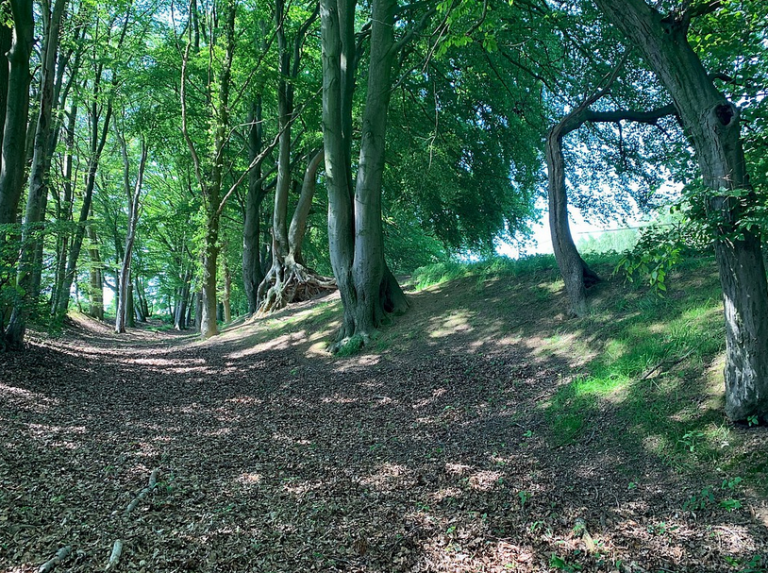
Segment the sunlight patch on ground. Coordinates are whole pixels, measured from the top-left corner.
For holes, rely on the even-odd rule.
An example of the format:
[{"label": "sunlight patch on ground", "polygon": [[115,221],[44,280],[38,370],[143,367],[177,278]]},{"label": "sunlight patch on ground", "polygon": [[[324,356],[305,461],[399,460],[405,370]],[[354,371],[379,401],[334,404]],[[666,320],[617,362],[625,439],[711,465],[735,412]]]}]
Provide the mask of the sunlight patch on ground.
[{"label": "sunlight patch on ground", "polygon": [[338,361],[335,371],[340,373],[353,372],[359,369],[364,369],[371,368],[378,365],[382,361],[382,356],[377,354],[364,354],[357,356],[343,359]]},{"label": "sunlight patch on ground", "polygon": [[405,466],[393,463],[384,463],[377,472],[359,480],[359,484],[366,487],[370,487],[379,491],[389,491],[398,488],[398,485],[402,485],[404,480],[410,476],[412,472]]},{"label": "sunlight patch on ground", "polygon": [[321,403],[330,404],[348,404],[357,403],[359,399],[343,396],[338,394],[334,394],[333,396],[323,398]]},{"label": "sunlight patch on ground", "polygon": [[447,394],[447,390],[444,388],[438,388],[434,389],[431,396],[418,401],[412,404],[412,408],[417,409],[423,408],[437,401],[438,399]]},{"label": "sunlight patch on ground", "polygon": [[239,360],[257,355],[263,352],[273,350],[287,350],[292,346],[292,342],[303,340],[305,334],[304,330],[297,333],[287,334],[276,338],[271,341],[246,348],[237,352],[233,352],[226,355],[226,358],[230,360]]},{"label": "sunlight patch on ground", "polygon": [[465,475],[473,469],[472,466],[456,463],[446,463],[445,466],[446,472],[450,474],[460,476]]},{"label": "sunlight patch on ground", "polygon": [[260,484],[263,478],[262,474],[256,473],[246,473],[241,474],[236,481],[242,485],[252,487]]},{"label": "sunlight patch on ground", "polygon": [[467,333],[473,331],[473,327],[470,325],[471,313],[465,310],[459,310],[452,313],[447,317],[440,317],[430,321],[430,327],[429,338],[444,338],[459,333]]},{"label": "sunlight patch on ground", "polygon": [[26,389],[7,385],[0,382],[0,396],[5,401],[19,408],[23,407],[39,413],[45,412],[52,407],[61,404],[60,400],[51,398],[42,394],[33,392]]},{"label": "sunlight patch on ground", "polygon": [[431,494],[431,498],[433,502],[438,504],[443,502],[448,499],[455,498],[459,498],[463,496],[463,492],[460,488],[450,487],[448,488],[443,488]]},{"label": "sunlight patch on ground", "polygon": [[469,481],[470,486],[474,489],[482,491],[488,491],[497,487],[500,485],[500,481],[503,477],[503,473],[496,471],[481,471],[470,476]]}]

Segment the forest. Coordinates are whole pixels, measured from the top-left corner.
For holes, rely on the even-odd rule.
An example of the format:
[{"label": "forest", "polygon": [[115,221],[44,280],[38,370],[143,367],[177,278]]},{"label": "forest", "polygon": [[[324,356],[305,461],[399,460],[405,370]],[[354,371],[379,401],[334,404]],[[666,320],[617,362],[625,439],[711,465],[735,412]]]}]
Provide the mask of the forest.
[{"label": "forest", "polygon": [[[35,571],[560,571],[768,571],[768,279],[768,2],[759,0],[282,0],[0,0],[0,573]],[[587,252],[571,227],[575,209],[590,222],[645,221],[628,250]],[[501,257],[504,247],[525,253],[541,218],[548,221],[553,255]]]}]

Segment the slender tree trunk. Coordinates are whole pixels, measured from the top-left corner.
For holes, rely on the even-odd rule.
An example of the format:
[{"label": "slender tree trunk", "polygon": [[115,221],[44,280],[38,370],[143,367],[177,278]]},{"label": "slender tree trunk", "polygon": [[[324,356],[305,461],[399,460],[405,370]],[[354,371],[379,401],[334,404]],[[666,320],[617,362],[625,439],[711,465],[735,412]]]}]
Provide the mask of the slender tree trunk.
[{"label": "slender tree trunk", "polygon": [[608,93],[610,84],[583,102],[557,124],[548,131],[545,155],[548,173],[549,220],[554,252],[564,282],[572,313],[577,316],[583,316],[588,312],[586,290],[601,280],[597,274],[583,261],[572,238],[568,217],[568,199],[566,187],[565,162],[563,152],[563,138],[569,133],[578,129],[586,122],[600,123],[630,121],[654,125],[661,118],[675,113],[674,107],[670,105],[649,111],[616,110],[595,112],[588,107]]},{"label": "slender tree trunk", "polygon": [[89,225],[87,231],[89,242],[89,246],[88,251],[91,264],[89,268],[90,286],[89,292],[90,308],[90,316],[99,320],[104,320],[103,287],[102,271],[103,267],[100,255],[97,235],[93,226]]},{"label": "slender tree trunk", "polygon": [[[715,250],[724,297],[726,332],[726,364],[724,373],[726,390],[726,414],[733,420],[743,420],[754,414],[768,420],[768,286],[761,251],[760,238],[750,231],[738,227],[741,210],[737,199],[728,194],[732,191],[746,191],[748,200],[754,200],[754,193],[748,177],[740,132],[739,109],[719,92],[687,40],[688,26],[696,4],[681,12],[665,17],[641,0],[594,0],[598,6],[642,53],[648,63],[669,92],[685,127],[691,138],[701,170],[704,184],[711,191],[707,200],[709,213],[719,221]],[[716,2],[705,5],[716,10]]]},{"label": "slender tree trunk", "polygon": [[2,155],[4,130],[8,103],[9,75],[9,66],[8,53],[11,48],[13,37],[13,32],[11,28],[6,26],[0,26],[0,171],[2,164]]},{"label": "slender tree trunk", "polygon": [[[129,194],[130,201],[129,206],[129,224],[125,244],[123,262],[120,273],[120,287],[115,325],[115,332],[120,333],[125,332],[127,313],[127,299],[133,249],[139,216],[140,204],[140,199],[147,157],[147,146],[143,139],[141,145],[141,155],[136,182],[132,193],[130,193],[130,185],[126,186],[126,190]],[[121,144],[125,164],[124,168],[127,178],[129,171],[129,166],[127,146],[125,140],[121,138]]]},{"label": "slender tree trunk", "polygon": [[[260,164],[249,173],[249,180],[245,211],[245,217],[243,231],[243,279],[245,295],[248,302],[248,313],[253,314],[259,309],[258,288],[264,277],[259,260],[260,248],[260,217],[261,205],[266,194],[262,180],[262,169]],[[249,121],[251,125],[249,132],[249,162],[253,161],[261,152],[263,145],[262,109],[261,96],[258,96],[249,115]]]},{"label": "slender tree trunk", "polygon": [[189,273],[186,271],[182,278],[183,283],[179,293],[179,299],[174,319],[174,328],[179,331],[186,330],[188,322],[188,313],[191,309],[191,305],[189,305],[189,295],[190,291],[189,284],[191,277]]},{"label": "slender tree trunk", "polygon": [[[68,118],[66,130],[66,151],[64,163],[63,199],[57,214],[58,223],[71,223],[73,219],[73,202],[74,196],[73,175],[75,132],[78,109],[76,103],[72,105]],[[69,298],[69,294],[63,295],[63,287],[65,279],[68,248],[70,237],[70,230],[59,231],[59,246],[57,250],[55,279],[51,299],[51,314],[55,317],[62,296]]]},{"label": "slender tree trunk", "polygon": [[289,265],[294,264],[304,265],[302,254],[302,247],[308,219],[316,189],[317,172],[324,158],[324,153],[321,148],[311,159],[305,173],[300,196],[292,218],[288,233],[289,252],[287,258]]},{"label": "slender tree trunk", "polygon": [[223,319],[224,323],[228,324],[232,321],[231,302],[231,291],[232,279],[229,267],[226,261],[226,257],[222,257],[222,261],[224,280],[224,287],[222,299],[223,313]]},{"label": "slender tree trunk", "polygon": [[562,148],[562,123],[550,129],[547,139],[546,158],[549,186],[548,193],[550,229],[555,257],[563,278],[572,313],[579,317],[587,315],[586,285],[585,277],[594,277],[595,282],[600,279],[586,264],[581,257],[573,240],[569,225],[565,169],[565,163]]},{"label": "slender tree trunk", "polygon": [[61,318],[66,314],[69,301],[69,292],[76,273],[77,264],[86,230],[88,215],[90,211],[96,180],[96,176],[102,152],[105,145],[113,110],[111,96],[110,98],[99,136],[99,114],[96,103],[92,104],[90,121],[91,125],[91,155],[88,162],[85,187],[78,225],[74,235],[68,256],[66,271],[55,311],[55,315]]}]

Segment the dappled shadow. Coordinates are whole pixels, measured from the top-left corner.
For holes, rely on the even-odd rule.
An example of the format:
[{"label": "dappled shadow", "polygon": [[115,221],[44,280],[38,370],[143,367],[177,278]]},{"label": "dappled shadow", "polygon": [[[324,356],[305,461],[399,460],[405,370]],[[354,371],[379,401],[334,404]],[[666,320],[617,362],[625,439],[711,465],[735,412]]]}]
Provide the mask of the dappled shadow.
[{"label": "dappled shadow", "polygon": [[[658,417],[636,417],[642,402],[663,410],[665,397],[705,386],[708,363],[690,366],[690,380],[680,379],[666,365],[642,380],[626,365],[636,382],[611,395],[577,383],[599,374],[602,360],[631,360],[617,340],[622,313],[609,313],[574,322],[563,317],[564,301],[551,273],[512,282],[468,279],[410,295],[415,308],[379,337],[370,353],[334,360],[322,348],[340,311],[330,302],[290,310],[263,323],[238,325],[212,341],[146,348],[120,344],[106,349],[87,342],[38,345],[31,354],[0,357],[1,526],[7,543],[0,545],[0,570],[33,570],[67,543],[75,550],[65,566],[70,572],[103,569],[115,538],[125,540],[124,567],[132,571],[543,571],[572,568],[610,571],[635,563],[644,570],[737,571],[764,550],[767,531],[758,494],[721,481],[738,475],[737,467],[693,475],[681,466],[706,461],[709,436],[688,436],[694,450],[676,444],[682,430],[723,419],[713,406],[664,410],[669,426],[650,427]],[[161,469],[161,485],[129,516],[124,511],[156,467]],[[692,510],[683,506],[710,485],[713,499]],[[653,335],[653,323],[638,329],[638,340]],[[730,511],[719,502],[740,499],[743,507]],[[676,442],[666,449],[648,441]],[[601,295],[610,300],[610,284]]]}]

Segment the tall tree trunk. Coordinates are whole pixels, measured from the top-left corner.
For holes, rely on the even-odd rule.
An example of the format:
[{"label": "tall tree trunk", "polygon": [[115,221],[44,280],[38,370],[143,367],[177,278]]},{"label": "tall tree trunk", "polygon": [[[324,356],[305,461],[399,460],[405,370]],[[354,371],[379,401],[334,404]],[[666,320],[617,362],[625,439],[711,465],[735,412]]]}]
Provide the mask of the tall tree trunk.
[{"label": "tall tree trunk", "polygon": [[222,257],[222,263],[224,279],[224,286],[222,299],[223,313],[223,321],[227,324],[232,321],[231,302],[231,291],[232,279],[229,267],[226,261],[226,257]]},{"label": "tall tree trunk", "polygon": [[[59,204],[57,219],[59,223],[70,223],[73,219],[74,190],[73,179],[73,170],[75,146],[75,132],[78,110],[76,102],[71,108],[67,119],[64,166],[63,199]],[[59,307],[61,296],[69,297],[69,293],[63,294],[63,287],[65,279],[68,248],[70,237],[69,229],[60,231],[57,241],[58,245],[56,259],[56,271],[51,300],[51,314],[54,318]]]},{"label": "tall tree trunk", "polygon": [[218,88],[212,108],[210,127],[213,134],[213,143],[209,168],[205,174],[198,153],[189,133],[186,97],[189,56],[192,44],[188,45],[183,58],[180,96],[182,112],[182,131],[195,167],[195,175],[202,192],[205,217],[205,232],[202,256],[203,270],[202,293],[201,334],[206,339],[219,333],[216,319],[217,305],[217,262],[219,251],[218,241],[221,212],[224,202],[221,195],[223,176],[223,157],[230,135],[230,121],[229,102],[232,65],[235,47],[235,16],[236,8],[234,0],[227,0],[221,7],[220,15],[224,27],[220,31],[222,44],[216,47],[223,49],[223,57],[218,76]]},{"label": "tall tree trunk", "polygon": [[30,175],[29,190],[22,234],[22,246],[18,272],[18,286],[22,295],[14,309],[9,328],[10,336],[16,339],[10,343],[14,346],[21,346],[31,307],[36,304],[40,294],[43,260],[43,225],[47,205],[49,172],[56,139],[53,127],[52,113],[55,105],[58,105],[58,93],[56,89],[57,70],[56,65],[59,48],[61,22],[67,0],[56,0],[52,8],[48,1],[43,2],[42,8],[44,43],[42,49],[42,71],[39,101],[39,110],[33,142],[33,154]]},{"label": "tall tree trunk", "polygon": [[[279,130],[278,166],[273,215],[272,266],[259,287],[258,297],[261,302],[259,313],[265,313],[275,311],[294,301],[307,300],[322,290],[334,288],[332,282],[307,269],[291,255],[288,225],[288,213],[289,193],[292,185],[291,168],[291,125],[295,118],[293,85],[301,70],[301,49],[306,35],[319,14],[319,7],[302,24],[296,33],[291,49],[285,32],[286,20],[284,0],[275,0],[276,33],[278,41],[280,78],[277,89]],[[320,161],[319,157],[316,161],[311,161],[311,173],[307,175],[314,180]],[[311,185],[307,189],[310,206],[314,189]],[[301,208],[308,214],[309,204]]]},{"label": "tall tree trunk", "polygon": [[[129,207],[129,224],[125,243],[123,261],[120,273],[120,290],[118,301],[115,325],[115,332],[120,333],[125,332],[127,313],[127,298],[130,282],[130,272],[132,260],[132,255],[139,215],[141,194],[147,157],[147,147],[145,142],[142,138],[141,145],[141,156],[135,185],[131,194],[129,183],[125,186],[130,200]],[[124,169],[127,181],[129,175],[129,164],[127,145],[125,141],[121,136],[120,140],[124,162]]]},{"label": "tall tree trunk", "polygon": [[[44,220],[48,194],[48,180],[52,156],[52,114],[56,98],[54,81],[56,77],[56,64],[59,47],[60,26],[66,0],[56,0],[51,12],[50,2],[43,2],[43,25],[44,39],[38,119],[34,136],[33,156],[30,173],[29,187],[22,239],[23,248],[19,264],[18,284],[24,295],[19,307],[14,314],[15,319],[23,323],[27,317],[27,307],[38,298],[42,263],[42,224]],[[24,325],[20,324],[16,327],[23,333]]]},{"label": "tall tree trunk", "polygon": [[748,177],[740,132],[739,110],[716,87],[688,42],[687,35],[690,19],[702,10],[717,9],[718,3],[683,5],[689,8],[665,17],[642,0],[595,0],[596,4],[641,52],[648,63],[669,92],[694,146],[705,186],[711,191],[707,201],[709,213],[719,221],[715,251],[724,297],[726,333],[726,355],[725,376],[726,414],[733,420],[743,420],[754,414],[768,420],[768,287],[761,251],[760,237],[738,226],[741,210],[738,199],[729,195],[730,191],[746,191],[749,199],[754,199],[754,193]]},{"label": "tall tree trunk", "polygon": [[2,161],[0,168],[0,224],[11,224],[17,222],[17,211],[24,184],[23,180],[26,157],[26,139],[30,100],[29,89],[31,78],[29,66],[34,38],[33,0],[10,0],[14,23],[12,45],[7,57],[9,64],[9,72],[7,86],[7,101],[3,134]]},{"label": "tall tree trunk", "polygon": [[69,292],[76,273],[77,264],[86,230],[88,217],[91,207],[92,199],[96,181],[96,176],[102,152],[106,143],[107,135],[112,114],[112,102],[110,97],[102,127],[101,135],[99,137],[98,123],[99,115],[96,110],[97,104],[93,104],[91,116],[91,128],[92,133],[91,150],[86,177],[86,182],[78,224],[73,238],[68,256],[67,265],[61,290],[57,301],[56,316],[60,318],[66,315],[69,301]]},{"label": "tall tree trunk", "polygon": [[[261,205],[266,194],[262,180],[262,169],[260,164],[249,172],[248,190],[246,199],[245,216],[243,231],[243,279],[245,295],[248,302],[248,313],[253,314],[259,309],[258,288],[264,277],[259,259],[260,251],[260,219]],[[249,116],[249,122],[251,126],[249,132],[249,162],[253,162],[262,150],[263,144],[262,109],[261,96],[257,96]]]},{"label": "tall tree trunk", "polygon": [[372,6],[370,62],[357,177],[353,192],[351,169],[351,109],[354,80],[354,50],[354,0],[321,0],[323,59],[323,126],[326,166],[329,194],[329,239],[332,265],[344,307],[344,319],[334,350],[355,336],[363,345],[370,339],[389,313],[402,313],[408,308],[408,301],[384,260],[383,235],[381,215],[381,188],[383,175],[387,113],[391,87],[390,77],[394,53],[394,0],[373,0]]},{"label": "tall tree trunk", "polygon": [[90,282],[89,296],[90,304],[90,316],[99,320],[104,320],[103,287],[102,271],[103,267],[98,244],[98,238],[92,224],[87,227],[89,243],[88,251],[90,260],[89,272]]},{"label": "tall tree trunk", "polygon": [[[29,88],[31,79],[29,67],[34,38],[33,0],[10,0],[13,22],[13,37],[10,49],[7,53],[8,70],[5,82],[0,88],[5,104],[3,112],[1,163],[0,168],[0,226],[17,224],[17,214],[24,183],[24,172],[26,161],[25,146],[30,100]],[[24,321],[14,319],[10,307],[0,306],[0,349],[21,349],[24,333]],[[17,232],[0,227],[0,258],[0,267],[13,268],[18,252],[18,248],[13,246],[19,239]],[[15,289],[4,300],[17,300],[19,294],[9,277],[2,288]],[[10,323],[6,329],[6,318]],[[2,40],[7,44],[7,37]]]}]

